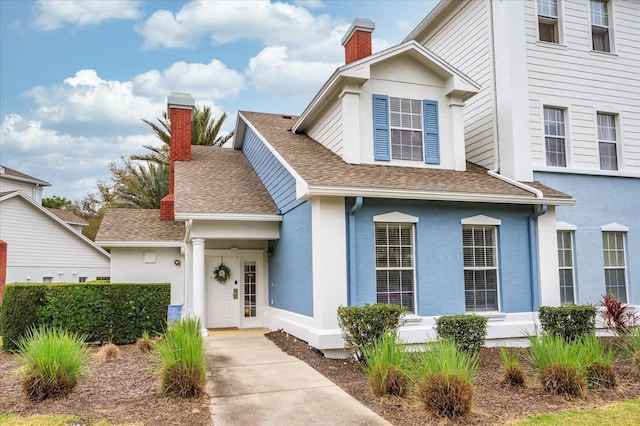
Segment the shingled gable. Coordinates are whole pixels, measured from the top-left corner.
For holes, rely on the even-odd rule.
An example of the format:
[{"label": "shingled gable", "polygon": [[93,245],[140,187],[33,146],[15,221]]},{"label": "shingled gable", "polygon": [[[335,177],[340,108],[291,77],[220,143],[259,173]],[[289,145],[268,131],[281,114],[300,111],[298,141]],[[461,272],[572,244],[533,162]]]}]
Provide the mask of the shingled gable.
[{"label": "shingled gable", "polygon": [[18,171],[4,166],[0,166],[0,176],[7,179],[35,184],[41,186],[51,186],[50,183]]},{"label": "shingled gable", "polygon": [[486,168],[467,162],[467,171],[400,167],[364,164],[355,165],[344,162],[341,158],[313,139],[303,134],[294,134],[291,130],[292,122],[296,117],[241,111],[236,129],[236,140],[242,140],[244,132],[247,126],[251,127],[284,163],[297,179],[298,198],[306,198],[317,195],[356,196],[436,200],[488,202],[527,204],[573,205],[574,201],[570,196],[538,183],[531,184],[544,195],[537,198],[535,191],[525,189],[489,175]]}]

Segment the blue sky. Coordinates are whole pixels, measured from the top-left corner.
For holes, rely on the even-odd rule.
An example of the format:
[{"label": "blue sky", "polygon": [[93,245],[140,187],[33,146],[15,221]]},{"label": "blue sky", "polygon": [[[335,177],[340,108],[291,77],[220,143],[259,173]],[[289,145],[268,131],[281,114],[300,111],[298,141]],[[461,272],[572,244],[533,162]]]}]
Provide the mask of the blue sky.
[{"label": "blue sky", "polygon": [[52,183],[43,196],[59,195],[74,200],[96,191],[97,181],[109,182],[108,164],[128,155],[144,152],[143,144],[159,144],[141,118],[156,119],[166,108],[166,97],[172,91],[192,93],[198,104],[212,106],[217,115],[228,112],[225,131],[232,131],[238,110],[299,114],[335,68],[343,63],[344,53],[340,40],[355,17],[370,18],[377,26],[372,38],[374,52],[399,43],[427,14],[438,1],[334,1],[306,0],[287,2],[232,1],[46,1],[1,0],[0,5],[0,164]]}]

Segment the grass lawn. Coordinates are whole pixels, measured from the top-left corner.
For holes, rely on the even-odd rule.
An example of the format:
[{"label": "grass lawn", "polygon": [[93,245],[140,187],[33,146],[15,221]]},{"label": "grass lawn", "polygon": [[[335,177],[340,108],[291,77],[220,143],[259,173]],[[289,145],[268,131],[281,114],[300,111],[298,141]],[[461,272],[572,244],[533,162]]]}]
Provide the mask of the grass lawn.
[{"label": "grass lawn", "polygon": [[590,409],[561,411],[553,414],[543,414],[530,417],[528,419],[511,424],[521,426],[572,424],[579,424],[585,426],[618,425],[616,426],[637,425],[640,418],[640,399],[635,399],[609,405],[602,407]]},{"label": "grass lawn", "polygon": [[[0,425],[15,426],[66,426],[71,425],[80,420],[82,420],[80,416],[62,415],[38,415],[27,417],[22,417],[15,415],[4,415],[0,414]],[[115,426],[115,425],[106,421],[90,422],[89,426]],[[140,424],[132,423],[130,424],[119,424],[116,426],[141,426]]]}]

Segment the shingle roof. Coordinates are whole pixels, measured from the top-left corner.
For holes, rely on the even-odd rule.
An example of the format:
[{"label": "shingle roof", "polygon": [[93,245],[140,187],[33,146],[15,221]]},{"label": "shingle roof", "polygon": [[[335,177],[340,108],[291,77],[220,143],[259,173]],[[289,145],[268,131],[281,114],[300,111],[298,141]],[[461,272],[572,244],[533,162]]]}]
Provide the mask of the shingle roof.
[{"label": "shingle roof", "polygon": [[3,174],[9,177],[17,178],[20,180],[26,180],[34,182],[34,183],[38,183],[44,186],[50,186],[50,183],[18,171],[4,166],[0,166],[3,171],[2,175]]},{"label": "shingle roof", "polygon": [[90,224],[87,221],[70,211],[61,209],[53,208],[47,208],[47,210],[65,222],[68,223],[86,226]]},{"label": "shingle roof", "polygon": [[205,146],[192,146],[192,161],[179,161],[175,163],[175,211],[183,213],[223,213],[246,214],[278,214],[278,209],[261,181],[242,151],[224,148]]},{"label": "shingle roof", "polygon": [[171,241],[181,241],[184,239],[185,229],[184,223],[171,221],[160,220],[160,211],[157,209],[126,209],[119,208],[115,209],[107,209],[101,223],[98,233],[96,237],[96,241],[117,241],[140,242]]},{"label": "shingle roof", "polygon": [[[240,113],[249,121],[278,152],[291,167],[311,186],[343,187],[369,189],[379,189],[452,193],[485,194],[536,198],[533,193],[488,175],[487,169],[469,162],[465,171],[363,164],[355,165],[345,163],[341,158],[319,143],[306,135],[294,134],[289,131],[294,124],[297,117],[288,118],[282,115],[240,111]],[[570,199],[570,196],[538,183],[530,185],[542,191],[545,197],[553,198]]]}]

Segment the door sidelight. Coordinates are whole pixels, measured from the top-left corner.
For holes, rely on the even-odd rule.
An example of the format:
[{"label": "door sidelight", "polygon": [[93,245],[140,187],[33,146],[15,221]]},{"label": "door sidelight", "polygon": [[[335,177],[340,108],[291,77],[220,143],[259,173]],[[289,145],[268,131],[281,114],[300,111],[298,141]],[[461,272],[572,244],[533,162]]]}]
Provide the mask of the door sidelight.
[{"label": "door sidelight", "polygon": [[238,290],[239,289],[235,288],[233,290],[233,299],[236,300],[238,299]]}]

